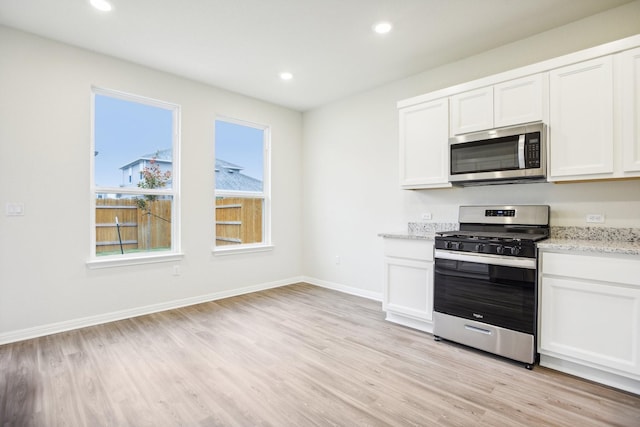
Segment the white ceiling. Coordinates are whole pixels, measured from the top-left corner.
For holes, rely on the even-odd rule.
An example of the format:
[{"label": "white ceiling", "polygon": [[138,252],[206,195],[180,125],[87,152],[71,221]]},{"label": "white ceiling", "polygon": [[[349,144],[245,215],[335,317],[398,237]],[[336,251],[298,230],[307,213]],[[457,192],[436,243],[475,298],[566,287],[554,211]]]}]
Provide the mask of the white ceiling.
[{"label": "white ceiling", "polygon": [[[631,0],[110,0],[114,9],[107,14],[91,8],[88,0],[0,0],[0,24],[155,68],[302,111],[462,58],[485,51],[629,2]],[[373,23],[386,19],[395,26],[389,34],[382,36],[371,31]],[[291,71],[295,78],[286,82],[278,78],[281,71]]]}]

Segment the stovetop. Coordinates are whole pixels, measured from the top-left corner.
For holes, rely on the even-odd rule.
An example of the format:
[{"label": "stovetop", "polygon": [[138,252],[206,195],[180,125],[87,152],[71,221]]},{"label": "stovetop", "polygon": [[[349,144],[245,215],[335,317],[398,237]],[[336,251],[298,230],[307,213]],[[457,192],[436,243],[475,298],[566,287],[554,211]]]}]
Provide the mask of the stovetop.
[{"label": "stovetop", "polygon": [[528,242],[526,241],[534,242],[548,238],[548,233],[542,232],[538,233],[520,232],[502,232],[486,231],[464,230],[458,230],[456,231],[450,231],[437,233],[438,236],[450,238],[465,239],[470,241],[477,240],[508,241],[514,241],[512,240]]},{"label": "stovetop", "polygon": [[494,205],[490,206],[461,206],[459,212],[460,230],[437,233],[435,240],[435,248],[441,250],[506,256],[535,258],[537,254],[536,242],[546,239],[549,235],[549,206],[543,205]]}]

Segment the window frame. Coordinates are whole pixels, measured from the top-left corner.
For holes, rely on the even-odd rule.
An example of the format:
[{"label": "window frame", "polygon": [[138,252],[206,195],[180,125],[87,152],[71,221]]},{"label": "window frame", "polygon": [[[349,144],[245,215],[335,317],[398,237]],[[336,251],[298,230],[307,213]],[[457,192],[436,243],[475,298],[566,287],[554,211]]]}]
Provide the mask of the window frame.
[{"label": "window frame", "polygon": [[[181,206],[180,189],[180,138],[181,110],[180,105],[151,98],[115,90],[92,86],[91,91],[91,129],[90,162],[90,254],[87,264],[90,269],[163,262],[169,262],[182,259],[184,255],[181,250],[180,221]],[[171,188],[148,189],[135,187],[121,187],[97,186],[95,182],[95,152],[96,144],[95,137],[96,113],[95,104],[96,96],[105,96],[130,102],[134,102],[171,111],[172,115],[172,161]],[[171,248],[166,251],[156,252],[152,251],[98,256],[96,252],[96,199],[98,195],[104,193],[114,193],[132,195],[147,195],[170,196],[172,200],[171,207]]]},{"label": "window frame", "polygon": [[[221,115],[216,115],[214,120],[213,157],[214,182],[213,201],[213,237],[212,252],[216,255],[228,255],[240,253],[257,252],[268,251],[273,249],[271,237],[271,127],[272,126]],[[261,130],[263,133],[263,145],[262,149],[263,157],[263,185],[262,192],[248,191],[218,190],[216,186],[215,177],[215,164],[217,157],[215,148],[216,142],[215,136],[216,132],[216,126],[219,121]],[[217,246],[216,241],[217,234],[216,227],[217,221],[215,203],[218,196],[226,197],[259,198],[263,199],[262,220],[262,242],[233,245]]]}]

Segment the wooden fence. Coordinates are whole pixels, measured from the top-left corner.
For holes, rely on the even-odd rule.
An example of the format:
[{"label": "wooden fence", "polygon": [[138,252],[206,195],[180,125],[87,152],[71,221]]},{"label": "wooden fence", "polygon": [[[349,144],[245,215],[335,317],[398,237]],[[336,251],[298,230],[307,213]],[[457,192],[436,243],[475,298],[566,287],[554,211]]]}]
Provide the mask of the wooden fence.
[{"label": "wooden fence", "polygon": [[[167,249],[171,247],[171,200],[158,200],[147,202],[149,210],[139,208],[135,199],[96,199],[96,254],[120,253],[120,240],[121,239],[124,252],[141,251],[146,251],[158,249]],[[118,235],[118,229],[116,225],[116,216],[120,226],[120,239]]]},{"label": "wooden fence", "polygon": [[216,199],[216,245],[221,246],[239,244],[257,243],[262,242],[263,199],[248,198],[222,197]]},{"label": "wooden fence", "polygon": [[[96,254],[101,255],[120,253],[120,240],[121,238],[123,252],[144,251],[163,249],[169,249],[171,245],[171,200],[156,200],[148,203],[150,207],[150,212],[138,207],[135,199],[96,199]],[[262,242],[262,224],[263,200],[250,198],[216,198],[216,246],[255,243]],[[115,219],[117,216],[120,228],[120,239]]]}]

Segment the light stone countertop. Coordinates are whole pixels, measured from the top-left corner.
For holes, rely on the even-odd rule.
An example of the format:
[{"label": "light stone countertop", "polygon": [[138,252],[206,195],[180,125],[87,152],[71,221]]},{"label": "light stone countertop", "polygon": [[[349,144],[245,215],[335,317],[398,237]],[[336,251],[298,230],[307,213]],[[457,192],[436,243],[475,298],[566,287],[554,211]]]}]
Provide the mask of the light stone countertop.
[{"label": "light stone countertop", "polygon": [[422,240],[433,241],[436,233],[426,234],[428,233],[422,234],[411,234],[405,231],[403,232],[398,232],[384,233],[379,233],[378,236],[385,238],[407,239],[408,240]]},{"label": "light stone countertop", "polygon": [[589,227],[551,227],[551,235],[549,239],[537,243],[540,250],[554,250],[588,252],[613,254],[636,255],[640,255],[640,228],[634,228]]},{"label": "light stone countertop", "polygon": [[378,234],[380,237],[387,238],[408,239],[415,240],[424,240],[433,241],[436,233],[443,231],[450,231],[458,229],[458,223],[425,223],[409,222],[406,231],[402,231],[389,233],[382,233]]},{"label": "light stone countertop", "polygon": [[640,242],[621,241],[599,240],[567,239],[563,238],[551,238],[537,243],[538,248],[544,251],[549,251],[558,250],[565,251],[588,252],[614,254],[635,255],[640,257]]},{"label": "light stone countertop", "polygon": [[[640,256],[640,228],[585,227],[557,227],[551,226],[551,238],[538,242],[538,248],[545,251],[568,251],[631,255]],[[379,237],[390,238],[433,241],[436,233],[442,231],[458,230],[458,223],[408,223],[408,230],[389,233],[380,233]]]}]

